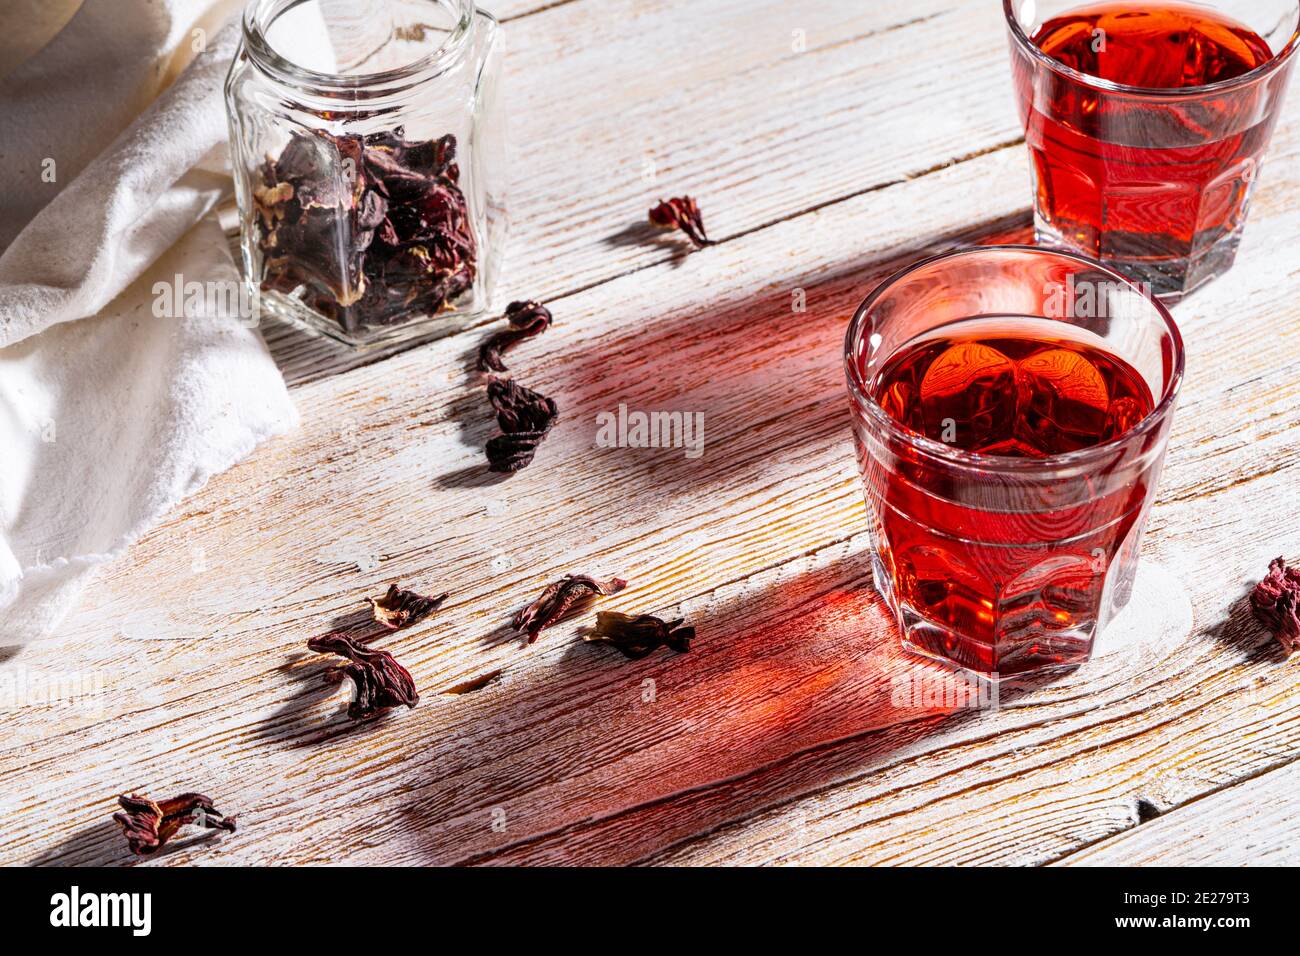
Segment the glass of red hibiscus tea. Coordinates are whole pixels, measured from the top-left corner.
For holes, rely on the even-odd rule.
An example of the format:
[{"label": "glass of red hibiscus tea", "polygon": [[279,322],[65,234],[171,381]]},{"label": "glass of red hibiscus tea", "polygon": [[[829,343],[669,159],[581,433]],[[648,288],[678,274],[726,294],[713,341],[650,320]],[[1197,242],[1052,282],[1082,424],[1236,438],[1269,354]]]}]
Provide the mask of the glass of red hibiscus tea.
[{"label": "glass of red hibiscus tea", "polygon": [[907,650],[995,678],[1078,665],[1090,658],[1095,638],[1130,598],[1145,517],[1154,498],[1184,367],[1183,341],[1166,308],[1118,272],[1076,254],[1039,247],[990,246],[949,253],[912,266],[880,285],[856,311],[846,338],[846,369],[858,462],[865,483],[875,584],[894,613]]},{"label": "glass of red hibiscus tea", "polygon": [[1032,160],[1037,241],[1082,252],[1149,286],[1163,301],[1174,302],[1232,267],[1264,156],[1276,123],[1300,38],[1300,0],[1214,0],[1202,3],[1131,0],[1082,4],[1077,0],[1003,0],[1011,38],[1013,75],[1020,114]]}]

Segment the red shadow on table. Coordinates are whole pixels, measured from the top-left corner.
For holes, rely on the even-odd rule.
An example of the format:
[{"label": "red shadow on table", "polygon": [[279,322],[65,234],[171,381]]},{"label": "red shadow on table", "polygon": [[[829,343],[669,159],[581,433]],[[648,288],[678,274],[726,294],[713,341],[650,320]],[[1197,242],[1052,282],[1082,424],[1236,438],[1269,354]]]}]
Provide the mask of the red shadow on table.
[{"label": "red shadow on table", "polygon": [[[680,841],[835,783],[876,772],[926,737],[980,717],[978,708],[924,704],[924,696],[907,698],[909,675],[927,674],[941,686],[954,673],[905,656],[859,547],[865,527],[843,528],[844,557],[803,573],[792,572],[768,585],[769,572],[747,578],[748,589],[731,598],[726,587],[702,611],[689,601],[682,613],[699,629],[694,651],[680,656],[664,651],[631,663],[608,647],[581,643],[578,633],[599,606],[671,616],[662,606],[639,606],[634,588],[544,633],[533,654],[567,643],[563,656],[532,663],[521,681],[505,676],[458,698],[458,713],[411,763],[427,768],[431,779],[415,785],[405,806],[418,860],[437,863],[528,862],[629,863],[653,857]],[[973,243],[1024,241],[1023,217],[937,238],[927,246],[822,276],[805,287],[807,312],[792,312],[791,289],[782,287],[756,301],[720,302],[708,312],[668,316],[647,328],[630,328],[517,370],[523,381],[554,396],[562,407],[556,446],[543,445],[534,466],[511,481],[596,482],[604,498],[626,483],[629,497],[649,486],[666,509],[678,498],[700,502],[709,487],[802,455],[810,442],[843,439],[845,476],[854,474],[841,360],[847,319],[870,289],[898,269],[947,248]],[[637,450],[588,448],[596,414],[618,408],[699,411],[709,424],[706,454],[694,459],[670,449],[647,449],[644,459],[605,464],[603,455],[635,455]],[[773,341],[789,342],[775,363],[752,354]],[[551,535],[562,543],[581,530],[561,526]],[[635,509],[609,519],[640,520]],[[1001,704],[1018,693],[1003,686]],[[692,581],[692,594],[710,584]]]},{"label": "red shadow on table", "polygon": [[[427,863],[629,864],[657,857],[675,845],[846,781],[866,779],[904,757],[928,738],[988,716],[957,672],[905,656],[890,618],[872,587],[864,534],[825,549],[813,569],[764,576],[745,588],[725,588],[711,599],[689,602],[681,611],[699,635],[687,655],[661,650],[640,661],[628,661],[612,648],[580,641],[594,607],[543,632],[536,649],[546,655],[523,680],[490,685],[459,700],[464,713],[421,753],[408,756],[429,775],[406,794],[408,852]],[[1001,690],[1001,706],[1049,680]],[[624,609],[640,609],[634,587],[616,601]]]},{"label": "red shadow on table", "polygon": [[[718,299],[705,310],[671,311],[647,323],[629,324],[570,349],[546,351],[540,359],[511,368],[521,381],[557,399],[561,417],[530,468],[510,480],[522,484],[585,480],[626,486],[630,497],[641,488],[652,488],[660,499],[687,492],[693,497],[711,486],[733,481],[739,469],[761,468],[798,454],[805,445],[842,435],[847,443],[848,401],[844,384],[843,343],[848,321],[865,296],[893,272],[943,250],[978,243],[1024,242],[1029,234],[1022,215],[936,238],[925,246],[808,277],[785,275],[759,297],[742,300]],[[689,458],[682,447],[604,447],[599,424],[619,416],[621,408],[631,412],[673,412],[703,417],[704,441],[701,454]],[[556,326],[572,319],[556,304]],[[852,462],[852,452],[846,449],[843,462]],[[694,255],[714,254],[711,248]]]}]

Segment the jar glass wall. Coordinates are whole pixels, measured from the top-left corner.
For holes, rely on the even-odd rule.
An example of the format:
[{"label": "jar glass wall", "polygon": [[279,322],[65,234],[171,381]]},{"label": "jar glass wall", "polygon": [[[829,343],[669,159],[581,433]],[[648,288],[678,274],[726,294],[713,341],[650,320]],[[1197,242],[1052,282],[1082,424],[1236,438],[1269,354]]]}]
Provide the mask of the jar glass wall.
[{"label": "jar glass wall", "polygon": [[263,311],[355,346],[389,343],[462,327],[466,320],[490,310],[507,228],[504,189],[505,135],[495,95],[501,45],[499,24],[468,0],[253,0],[245,14],[243,44],[225,83],[233,167],[241,220],[245,276]]}]

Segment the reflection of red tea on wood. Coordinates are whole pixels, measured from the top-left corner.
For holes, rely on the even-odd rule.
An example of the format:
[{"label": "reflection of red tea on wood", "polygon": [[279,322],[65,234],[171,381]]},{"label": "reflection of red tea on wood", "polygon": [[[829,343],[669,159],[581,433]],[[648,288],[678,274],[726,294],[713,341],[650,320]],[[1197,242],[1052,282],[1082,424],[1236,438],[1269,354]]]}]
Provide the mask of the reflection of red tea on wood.
[{"label": "reflection of red tea on wood", "polygon": [[[1027,60],[1016,62],[1016,80],[1035,170],[1038,213],[1049,232],[1104,261],[1176,261],[1169,271],[1173,288],[1191,288],[1198,274],[1220,270],[1224,263],[1200,261],[1208,255],[1233,254],[1214,246],[1242,226],[1251,187],[1274,125],[1276,109],[1264,109],[1263,91],[1251,87],[1163,100],[1157,109],[1147,97],[1100,91],[1088,84],[1033,69]],[[1248,73],[1273,58],[1269,43],[1250,29],[1204,7],[1157,2],[1092,4],[1046,21],[1031,39],[1046,53],[1079,72],[1125,86],[1156,90],[1182,89],[1219,83]]]},{"label": "reflection of red tea on wood", "polygon": [[[1087,658],[1111,568],[1133,561],[1149,487],[1159,469],[1159,455],[1142,457],[1142,448],[1120,454],[1117,466],[1136,469],[1132,479],[1117,482],[1083,473],[1044,483],[998,467],[952,466],[902,450],[895,458],[861,454],[878,553],[888,565],[896,603],[917,618],[906,630],[908,640],[925,652],[974,669],[1005,674]],[[1053,336],[1053,331],[1072,327],[1048,319],[976,320],[982,331],[939,333],[902,347],[870,377],[872,397],[894,420],[929,439],[968,452],[1005,459],[1036,459],[1078,451],[1121,437],[1153,412],[1153,395],[1141,375],[1121,359],[1093,345]]]}]

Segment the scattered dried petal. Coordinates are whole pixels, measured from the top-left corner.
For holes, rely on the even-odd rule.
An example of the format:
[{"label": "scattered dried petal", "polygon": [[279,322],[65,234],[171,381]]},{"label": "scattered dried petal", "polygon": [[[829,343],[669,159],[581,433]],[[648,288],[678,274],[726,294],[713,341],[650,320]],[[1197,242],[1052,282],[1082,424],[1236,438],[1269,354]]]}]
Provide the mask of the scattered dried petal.
[{"label": "scattered dried petal", "polygon": [[487,340],[480,349],[478,363],[480,371],[508,372],[501,355],[518,342],[544,332],[552,323],[552,315],[546,307],[534,301],[516,301],[508,306],[505,315],[510,324],[511,328],[497,333]]},{"label": "scattered dried petal", "polygon": [[449,595],[445,593],[435,598],[425,596],[412,591],[400,588],[395,583],[390,585],[385,595],[379,599],[365,598],[371,607],[374,620],[390,630],[396,630],[417,623],[439,608]]},{"label": "scattered dried petal", "polygon": [[489,400],[497,414],[499,427],[506,433],[548,430],[559,415],[555,401],[535,391],[517,384],[514,380],[493,378],[487,389]]},{"label": "scattered dried petal", "polygon": [[606,582],[584,575],[567,575],[562,579],[548,586],[539,597],[516,615],[513,624],[516,629],[528,632],[528,644],[535,642],[540,632],[557,621],[578,602],[598,595],[605,596],[616,594],[627,586],[627,581],[619,578],[613,578]]},{"label": "scattered dried petal", "polygon": [[333,632],[309,639],[307,648],[318,653],[331,653],[348,659],[349,663],[338,668],[327,677],[334,681],[349,677],[355,685],[355,696],[348,709],[348,716],[355,720],[369,719],[378,715],[382,710],[403,705],[412,709],[420,699],[412,676],[390,653],[368,647],[351,635],[341,632]]},{"label": "scattered dried petal", "polygon": [[615,612],[598,612],[596,625],[591,634],[585,637],[585,641],[610,643],[630,659],[641,659],[662,645],[680,653],[689,651],[691,642],[695,635],[695,627],[683,626],[684,620],[679,618],[668,623],[651,615],[632,615]]},{"label": "scattered dried petal", "polygon": [[489,461],[489,471],[496,473],[513,474],[522,470],[532,463],[539,445],[546,435],[546,431],[525,431],[494,436],[486,445],[485,452]]},{"label": "scattered dried petal", "polygon": [[495,472],[514,473],[531,464],[537,448],[558,417],[558,410],[554,401],[509,379],[493,379],[488,386],[488,396],[497,414],[498,425],[504,433],[488,441],[486,449],[490,470]]},{"label": "scattered dried petal", "polygon": [[684,196],[662,201],[649,211],[649,220],[652,224],[661,228],[677,228],[684,232],[697,249],[714,244],[707,236],[700,211],[695,199],[689,196]]},{"label": "scattered dried petal", "polygon": [[1287,568],[1285,560],[1279,557],[1270,563],[1268,575],[1256,586],[1250,597],[1252,608],[1258,620],[1271,630],[1288,655],[1300,647],[1300,568]]},{"label": "scattered dried petal", "polygon": [[216,809],[211,799],[199,793],[186,793],[158,803],[143,795],[135,794],[119,796],[118,801],[123,811],[114,814],[113,819],[121,826],[131,852],[137,855],[151,855],[163,847],[182,826],[193,824],[204,828],[234,832],[236,828],[235,818],[222,815]]}]

